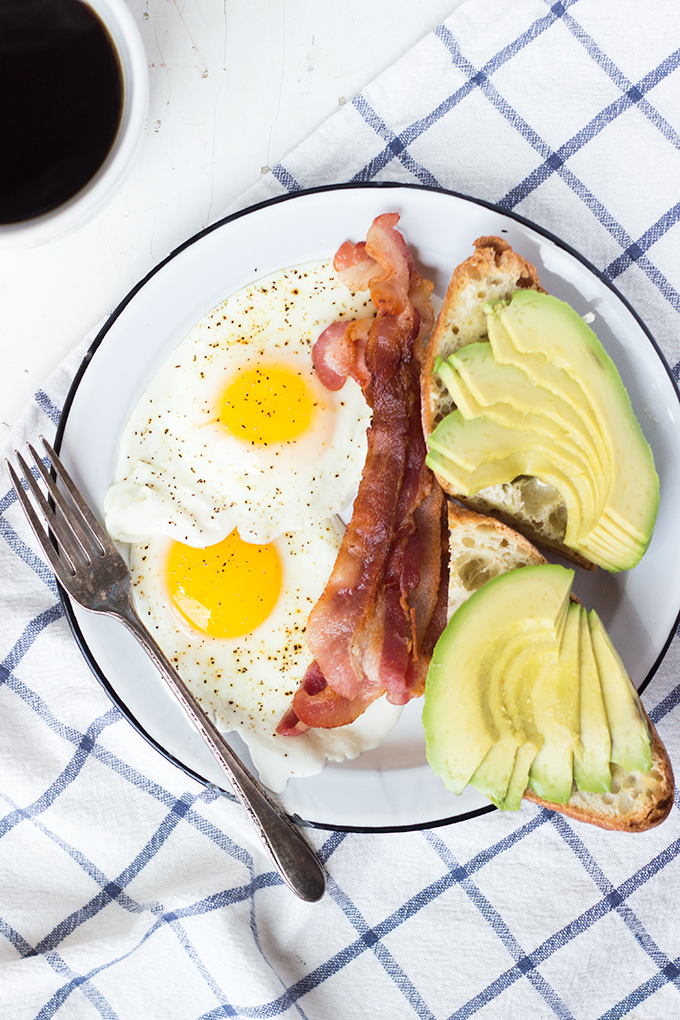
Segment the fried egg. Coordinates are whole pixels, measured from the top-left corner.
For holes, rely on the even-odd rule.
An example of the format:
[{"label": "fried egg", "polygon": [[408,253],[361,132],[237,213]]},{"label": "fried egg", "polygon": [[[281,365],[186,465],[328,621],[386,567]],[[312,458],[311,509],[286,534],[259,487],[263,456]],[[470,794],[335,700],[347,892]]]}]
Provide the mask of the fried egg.
[{"label": "fried egg", "polygon": [[396,722],[401,710],[379,698],[355,723],[332,730],[311,730],[294,738],[277,735],[276,727],[285,715],[312,659],[304,638],[308,614],[320,596],[334,564],[342,537],[333,519],[300,531],[284,534],[266,545],[243,541],[235,529],[222,541],[202,550],[159,534],[129,547],[135,604],[143,622],[211,717],[224,732],[237,730],[245,741],[262,781],[276,793],[284,789],[289,776],[307,776],[320,772],[327,759],[340,761],[379,745]]},{"label": "fried egg", "polygon": [[313,344],[328,324],[339,319],[362,318],[376,314],[367,293],[353,294],[338,280],[331,262],[317,262],[273,274],[242,289],[204,317],[170,355],[136,406],[124,432],[116,475],[105,501],[106,527],[114,539],[134,543],[153,535],[164,535],[199,548],[217,544],[236,528],[244,540],[265,544],[288,532],[308,528],[347,508],[358,486],[366,455],[370,412],[359,386],[350,378],[338,392],[326,391],[314,374],[311,357]]}]

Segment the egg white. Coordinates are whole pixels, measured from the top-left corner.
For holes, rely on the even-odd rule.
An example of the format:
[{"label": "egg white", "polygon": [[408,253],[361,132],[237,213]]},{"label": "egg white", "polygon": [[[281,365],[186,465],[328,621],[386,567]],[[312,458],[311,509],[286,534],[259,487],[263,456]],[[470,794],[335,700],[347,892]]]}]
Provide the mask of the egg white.
[{"label": "egg white", "polygon": [[339,528],[331,519],[319,525],[281,536],[274,542],[282,564],[282,594],[268,618],[247,635],[227,639],[211,637],[191,626],[172,604],[165,575],[165,563],[172,540],[160,535],[130,546],[130,564],[135,604],[144,623],[205,709],[224,732],[236,730],[245,741],[262,781],[275,792],[283,790],[290,776],[308,776],[320,772],[327,759],[340,761],[379,745],[397,721],[401,710],[379,698],[355,723],[332,730],[314,729],[295,737],[278,736],[275,728],[284,716],[312,658],[304,638],[308,614],[320,596],[334,564],[341,539]]},{"label": "egg white", "polygon": [[[125,428],[114,482],[105,499],[106,526],[112,537],[124,542],[137,542],[151,535],[167,535],[199,548],[219,542],[237,526],[242,539],[265,544],[283,533],[314,525],[348,507],[357,489],[366,456],[366,433],[371,414],[359,387],[350,378],[339,392],[326,391],[314,376],[311,360],[312,346],[325,327],[337,319],[366,317],[376,313],[366,292],[353,295],[337,278],[331,262],[324,261],[280,271],[241,290],[203,318],[172,353],[140,399]],[[215,407],[227,381],[243,368],[263,363],[283,364],[306,379],[319,407],[311,427],[298,438],[264,447],[240,442],[215,419]]]}]

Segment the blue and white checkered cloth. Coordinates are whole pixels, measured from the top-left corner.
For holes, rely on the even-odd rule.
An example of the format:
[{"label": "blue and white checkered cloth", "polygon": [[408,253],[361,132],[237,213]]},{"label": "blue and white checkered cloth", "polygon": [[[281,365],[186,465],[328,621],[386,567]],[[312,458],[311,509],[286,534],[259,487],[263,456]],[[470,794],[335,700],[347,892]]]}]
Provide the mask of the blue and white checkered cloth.
[{"label": "blue and white checkered cloth", "polygon": [[[423,1020],[530,1018],[655,1020],[680,1017],[680,815],[676,807],[662,827],[637,836],[603,832],[526,805],[516,814],[493,813],[461,824],[420,832],[367,835],[311,831],[330,874],[328,895],[316,906],[300,903],[282,886],[237,806],[192,782],[148,746],[109,702],[75,647],[53,584],[2,473],[0,487],[0,1012],[1,1020],[112,1020],[252,1018]],[[652,330],[677,376],[680,349],[680,6],[676,0],[470,0],[260,181],[238,206],[307,187],[345,181],[396,180],[444,186],[517,211],[570,243],[615,282]],[[647,708],[677,765],[680,760],[678,650],[677,639],[644,695]],[[85,343],[43,388],[10,437],[12,447],[53,431]]]}]

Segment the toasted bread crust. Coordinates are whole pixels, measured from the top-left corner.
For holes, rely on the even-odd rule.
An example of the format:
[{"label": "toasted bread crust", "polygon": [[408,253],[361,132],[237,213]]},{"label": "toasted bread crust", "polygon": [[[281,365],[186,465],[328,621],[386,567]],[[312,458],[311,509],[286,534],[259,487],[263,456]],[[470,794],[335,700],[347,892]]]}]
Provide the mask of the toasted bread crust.
[{"label": "toasted bread crust", "polygon": [[611,794],[584,793],[575,789],[567,804],[559,804],[542,800],[530,787],[524,792],[524,799],[579,821],[591,824],[611,831],[641,832],[659,825],[668,815],[674,803],[674,776],[670,759],[655,727],[645,712],[652,739],[652,767],[648,773],[629,772],[617,766],[613,768]]}]

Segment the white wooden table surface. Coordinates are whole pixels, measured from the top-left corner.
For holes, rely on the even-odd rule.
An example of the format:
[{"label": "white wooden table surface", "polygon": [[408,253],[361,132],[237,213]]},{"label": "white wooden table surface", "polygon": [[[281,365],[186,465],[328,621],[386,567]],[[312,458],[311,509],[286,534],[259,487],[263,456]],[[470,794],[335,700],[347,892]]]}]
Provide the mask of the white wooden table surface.
[{"label": "white wooden table surface", "polygon": [[91,222],[64,239],[27,251],[0,251],[0,440],[42,382],[87,332],[103,319],[136,283],[180,243],[216,219],[237,198],[326,119],[460,5],[459,0],[127,0],[142,34],[149,64],[150,106],[142,152],[114,201]]}]

